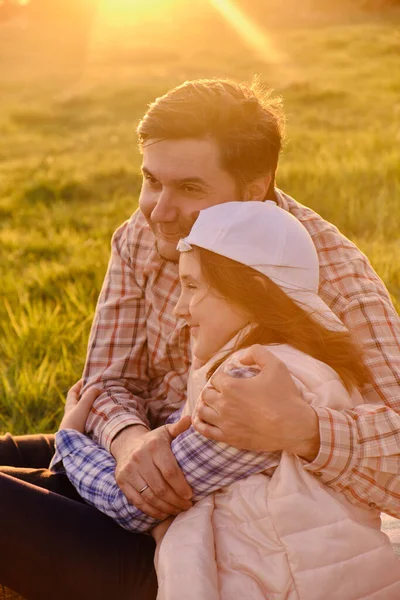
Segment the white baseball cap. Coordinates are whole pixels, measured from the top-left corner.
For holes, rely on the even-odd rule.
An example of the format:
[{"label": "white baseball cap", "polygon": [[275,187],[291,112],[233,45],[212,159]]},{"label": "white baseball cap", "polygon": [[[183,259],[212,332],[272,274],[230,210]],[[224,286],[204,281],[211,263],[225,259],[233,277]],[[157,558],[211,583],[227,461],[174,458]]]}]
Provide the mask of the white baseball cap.
[{"label": "white baseball cap", "polygon": [[193,246],[198,246],[246,265],[267,276],[300,306],[326,327],[335,330],[346,330],[345,326],[318,295],[319,283],[319,264],[317,252],[311,237],[306,229],[293,215],[277,206],[275,202],[246,201],[244,202],[229,202],[213,206],[201,211],[188,236],[179,241],[177,248],[180,252],[191,251]]}]

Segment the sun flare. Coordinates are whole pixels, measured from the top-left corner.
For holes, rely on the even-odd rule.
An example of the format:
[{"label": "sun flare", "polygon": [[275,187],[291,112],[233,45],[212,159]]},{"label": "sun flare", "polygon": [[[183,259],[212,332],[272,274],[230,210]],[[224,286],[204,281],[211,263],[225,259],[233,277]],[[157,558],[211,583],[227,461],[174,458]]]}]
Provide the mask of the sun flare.
[{"label": "sun flare", "polygon": [[121,20],[153,15],[167,11],[179,3],[180,0],[150,0],[146,1],[142,0],[100,0],[98,9],[100,13],[105,14],[112,20]]},{"label": "sun flare", "polygon": [[212,4],[223,16],[231,25],[248,45],[265,61],[271,63],[280,63],[284,61],[284,55],[274,45],[264,30],[263,30],[235,4],[233,0],[210,0]]}]

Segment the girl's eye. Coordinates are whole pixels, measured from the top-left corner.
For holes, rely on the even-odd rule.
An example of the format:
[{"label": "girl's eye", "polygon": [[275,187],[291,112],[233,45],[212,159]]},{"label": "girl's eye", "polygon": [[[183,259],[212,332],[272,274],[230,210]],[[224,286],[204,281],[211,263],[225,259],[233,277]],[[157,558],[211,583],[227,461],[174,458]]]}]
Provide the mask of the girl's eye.
[{"label": "girl's eye", "polygon": [[186,282],[182,282],[182,286],[184,289],[188,289],[191,290],[196,289],[197,286],[194,284],[190,282],[184,281]]}]

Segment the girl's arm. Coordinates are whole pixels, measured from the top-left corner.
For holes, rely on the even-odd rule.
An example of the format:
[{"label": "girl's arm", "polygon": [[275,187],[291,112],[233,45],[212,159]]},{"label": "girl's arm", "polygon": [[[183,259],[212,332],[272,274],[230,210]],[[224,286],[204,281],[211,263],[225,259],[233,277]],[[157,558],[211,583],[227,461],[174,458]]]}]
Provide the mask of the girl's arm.
[{"label": "girl's arm", "polygon": [[85,501],[116,521],[122,527],[133,532],[147,532],[160,521],[146,515],[128,501],[116,483],[115,476],[116,461],[108,451],[82,433],[72,429],[62,429],[56,433],[56,453],[50,466],[53,471],[64,471],[78,492]]},{"label": "girl's arm", "polygon": [[[113,519],[124,528],[134,532],[143,532],[151,530],[160,521],[148,516],[129,503],[117,484],[115,478],[116,461],[109,452],[82,433],[87,414],[94,399],[88,398],[89,391],[78,401],[78,397],[80,388],[78,384],[69,393],[66,405],[66,414],[56,435],[56,453],[50,466],[52,470],[65,472],[71,482],[85,501]],[[279,462],[280,453],[256,453],[236,449],[226,444],[215,442],[206,438],[191,427],[172,441],[171,447],[176,459],[193,491],[193,500],[197,501],[215,491],[249,475],[275,468]],[[171,415],[168,423],[177,422],[181,415],[181,410]]]}]

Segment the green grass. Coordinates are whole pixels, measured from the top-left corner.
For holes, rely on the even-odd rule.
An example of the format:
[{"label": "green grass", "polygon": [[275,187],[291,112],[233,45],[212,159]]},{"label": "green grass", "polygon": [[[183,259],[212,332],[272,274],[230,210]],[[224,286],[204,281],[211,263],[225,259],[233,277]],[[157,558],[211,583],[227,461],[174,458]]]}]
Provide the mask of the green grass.
[{"label": "green grass", "polygon": [[140,156],[136,147],[135,127],[150,100],[187,78],[221,76],[248,79],[256,72],[284,98],[288,117],[287,141],[278,172],[278,184],[301,202],[312,207],[333,222],[365,252],[390,291],[396,307],[400,308],[400,128],[400,82],[398,75],[400,48],[400,13],[332,15],[316,18],[314,13],[284,22],[278,13],[258,10],[255,1],[251,11],[284,59],[262,55],[246,45],[215,11],[192,4],[192,14],[178,13],[174,22],[133,24],[122,33],[119,28],[105,36],[104,30],[95,30],[85,62],[77,40],[59,50],[60,39],[70,40],[71,32],[0,29],[2,95],[0,99],[0,273],[0,430],[18,433],[54,430],[59,419],[66,390],[81,375],[92,316],[107,264],[111,232],[135,210],[140,187]]}]

